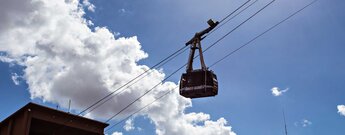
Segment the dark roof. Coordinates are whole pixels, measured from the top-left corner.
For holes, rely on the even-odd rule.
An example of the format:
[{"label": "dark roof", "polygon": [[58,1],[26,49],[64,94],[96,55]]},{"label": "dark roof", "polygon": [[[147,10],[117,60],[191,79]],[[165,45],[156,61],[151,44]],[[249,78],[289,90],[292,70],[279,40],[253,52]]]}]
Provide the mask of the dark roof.
[{"label": "dark roof", "polygon": [[104,128],[108,126],[109,124],[101,122],[91,119],[87,118],[77,115],[73,114],[58,110],[44,106],[34,103],[30,102],[24,106],[20,109],[18,110],[14,113],[2,121],[1,120],[0,125],[11,119],[12,117],[16,117],[16,115],[17,115],[24,111],[24,110],[33,108],[44,111],[44,110],[47,111],[52,111],[63,114],[63,115],[70,116],[74,119],[80,119],[85,120],[87,121],[96,123],[104,126]]}]

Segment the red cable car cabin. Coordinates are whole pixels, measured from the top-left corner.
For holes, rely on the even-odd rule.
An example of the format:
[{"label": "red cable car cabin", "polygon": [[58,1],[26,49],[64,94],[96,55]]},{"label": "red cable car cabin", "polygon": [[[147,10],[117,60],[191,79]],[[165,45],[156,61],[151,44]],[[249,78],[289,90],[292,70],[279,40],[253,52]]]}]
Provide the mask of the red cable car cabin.
[{"label": "red cable car cabin", "polygon": [[181,95],[188,98],[196,98],[205,97],[214,96],[218,94],[218,83],[216,75],[212,72],[214,71],[204,70],[193,70],[192,72],[184,73],[182,75],[180,83],[180,95]]},{"label": "red cable car cabin", "polygon": [[[218,83],[217,78],[213,71],[209,70],[206,67],[203,57],[201,45],[200,41],[204,38],[203,35],[209,32],[219,24],[219,22],[214,22],[210,19],[208,23],[210,27],[200,32],[196,33],[194,37],[189,41],[185,44],[188,45],[192,44],[191,45],[191,49],[190,53],[187,67],[186,71],[187,72],[182,74],[180,82],[180,89],[179,91],[181,96],[183,96],[187,98],[197,98],[214,96],[218,94]],[[197,49],[199,50],[199,54],[201,66],[201,69],[199,69],[193,70],[193,62],[195,51]]]}]

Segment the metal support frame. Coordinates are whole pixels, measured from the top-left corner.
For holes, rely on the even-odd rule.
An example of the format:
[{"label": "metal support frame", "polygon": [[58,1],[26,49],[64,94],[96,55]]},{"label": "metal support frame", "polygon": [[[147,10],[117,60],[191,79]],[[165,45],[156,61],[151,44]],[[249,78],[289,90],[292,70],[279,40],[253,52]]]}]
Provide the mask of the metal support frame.
[{"label": "metal support frame", "polygon": [[187,72],[191,72],[193,69],[193,62],[196,48],[197,49],[199,50],[199,54],[201,67],[202,70],[206,70],[206,66],[205,64],[203,55],[202,50],[201,43],[199,38],[196,38],[193,43],[191,47],[190,53],[188,61],[187,70]]},{"label": "metal support frame", "polygon": [[215,22],[211,19],[206,22],[209,24],[209,27],[206,29],[200,32],[197,32],[193,38],[186,43],[186,46],[191,44],[191,48],[189,57],[187,66],[186,71],[189,72],[193,71],[193,61],[195,53],[196,48],[197,49],[199,50],[199,54],[201,67],[202,70],[206,70],[207,69],[206,65],[204,61],[203,53],[201,45],[201,40],[202,40],[207,36],[203,36],[208,33],[216,27],[219,23],[218,21]]}]

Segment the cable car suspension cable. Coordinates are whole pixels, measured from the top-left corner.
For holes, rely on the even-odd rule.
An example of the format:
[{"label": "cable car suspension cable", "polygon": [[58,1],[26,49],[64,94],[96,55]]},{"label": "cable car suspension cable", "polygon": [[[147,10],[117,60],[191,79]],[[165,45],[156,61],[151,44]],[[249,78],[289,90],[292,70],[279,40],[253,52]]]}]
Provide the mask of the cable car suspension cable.
[{"label": "cable car suspension cable", "polygon": [[[188,64],[189,63],[186,63],[172,73],[167,77],[161,81],[153,87],[147,91],[142,95],[136,99],[124,108],[122,109],[117,113],[111,117],[107,120],[104,122],[108,122],[114,118],[126,109],[137,101],[139,100],[155,88],[157,87],[176,73]],[[276,0],[274,0],[272,1],[256,12],[251,16],[236,27],[222,37],[206,49],[202,51],[205,52],[212,47],[218,43],[231,33],[233,32],[245,23],[262,11],[275,1]],[[197,58],[200,55],[196,56],[193,59]]]},{"label": "cable car suspension cable", "polygon": [[313,1],[299,10],[295,12],[286,18],[274,25],[265,31],[255,37],[238,48],[231,52],[226,55],[212,64],[211,65],[210,67],[212,67],[225,59],[231,55],[238,51],[244,47],[248,45],[254,41],[258,38],[262,36],[273,29],[289,19],[305,9],[306,8],[310,6],[316,2],[317,1],[319,0],[315,0]]},{"label": "cable car suspension cable", "polygon": [[224,22],[225,23],[221,23],[223,21],[220,21],[220,22],[221,24],[213,30],[208,33],[205,37],[206,37],[211,34],[215,31],[217,30],[226,24],[231,20],[238,16],[240,14],[244,11],[246,10],[257,2],[259,1],[257,0],[256,0],[249,5],[240,11],[232,17]]},{"label": "cable car suspension cable", "polygon": [[155,68],[161,64],[162,63],[163,63],[169,59],[172,60],[169,58],[173,57],[173,56],[181,51],[187,47],[184,46],[173,53],[156,64],[148,69],[149,70],[146,70],[142,73],[129,81],[123,85],[118,88],[107,95],[100,99],[96,102],[91,105],[79,113],[78,115],[80,115],[87,111],[87,110],[91,108],[102,101],[109,97],[116,92],[121,89],[128,85],[132,82],[134,81],[154,68]]},{"label": "cable car suspension cable", "polygon": [[[144,71],[144,72],[137,76],[132,79],[126,83],[110,93],[102,98],[98,100],[83,110],[79,113],[76,115],[81,116],[79,115],[85,116],[83,115],[87,110],[91,109],[92,110],[86,113],[87,114],[94,110],[105,103],[106,102],[110,100],[110,99],[115,96],[112,96],[114,93],[128,85],[134,81],[135,81],[133,84],[132,85],[142,79],[144,77],[141,77],[143,75],[160,65],[161,67],[162,66],[176,57],[182,53],[180,51],[184,49],[187,47],[185,46],[184,46],[159,62],[153,66],[149,68],[150,69]],[[170,75],[173,75],[174,74],[185,66],[187,65],[187,63],[184,65],[178,70],[172,74]],[[223,21],[231,15],[229,15],[223,19],[221,20]],[[100,105],[98,105],[101,101],[102,103]],[[198,57],[197,55],[194,59]],[[244,11],[243,9],[240,13],[243,11]],[[230,21],[232,19],[231,17]],[[182,51],[184,52],[186,50]],[[140,77],[142,78],[138,79]],[[157,84],[156,88],[158,86]],[[237,16],[239,13],[236,15]],[[231,14],[233,14],[232,12]],[[228,22],[227,20],[226,22]],[[163,64],[161,65],[159,64]],[[167,77],[166,79],[168,79]],[[138,80],[136,81],[134,80]],[[129,87],[125,87],[127,88]],[[110,97],[111,95],[112,97]],[[104,101],[105,99],[106,101]],[[178,55],[175,55],[176,54]]]},{"label": "cable car suspension cable", "polygon": [[239,7],[235,10],[229,14],[220,21],[218,22],[221,23],[226,20],[226,19],[232,15],[244,6],[249,2],[252,0],[249,0],[244,3]]},{"label": "cable car suspension cable", "polygon": [[[112,95],[119,90],[123,88],[131,83],[154,68],[158,67],[158,65],[162,64],[161,66],[165,65],[165,64],[173,59],[170,58],[174,57],[174,58],[181,54],[180,51],[186,48],[186,46],[184,46],[167,57],[159,62],[155,65],[151,67],[147,70],[145,71],[141,74],[132,79],[126,83],[110,93],[97,101],[88,107],[86,108],[77,115],[80,115],[84,113],[88,110],[90,109],[93,110],[97,108],[99,106],[95,107],[93,106],[95,106],[104,100],[108,98]],[[241,8],[251,0],[249,0],[246,2],[234,11],[225,17],[219,22],[221,22],[225,20],[238,10]],[[238,15],[237,13],[236,17]],[[106,100],[108,101],[110,99]],[[174,55],[177,54],[176,56]],[[234,18],[233,16],[232,18]],[[139,80],[141,80],[140,78]],[[103,102],[102,104],[104,104]]]},{"label": "cable car suspension cable", "polygon": [[[150,70],[146,75],[141,77],[141,78],[138,79],[130,85],[129,85],[125,88],[121,90],[120,90],[116,93],[114,94],[110,97],[104,100],[93,108],[86,113],[85,115],[92,112],[93,111],[97,108],[105,103],[116,96],[124,91],[128,88],[132,86],[133,85],[138,82],[145,77],[149,75],[149,74],[150,73],[154,70]],[[176,55],[170,58],[168,58],[170,59],[161,64],[161,66],[156,67],[159,68],[163,65],[164,65],[171,60],[175,58],[187,50],[189,48],[184,49],[184,50],[180,52]]]},{"label": "cable car suspension cable", "polygon": [[[92,112],[94,110],[105,103],[105,102],[109,101],[111,98],[119,94],[119,93],[128,88],[146,76],[147,76],[149,71],[151,71],[153,68],[158,68],[164,65],[176,57],[179,56],[180,54],[187,50],[183,50],[183,49],[186,49],[186,46],[183,47],[178,50],[156,64],[157,64],[149,68],[149,69],[143,72],[143,73],[135,77],[123,85],[121,86],[107,95],[100,99],[96,102],[86,108],[77,115],[80,115],[86,112],[86,114],[83,115],[89,114],[88,113]],[[245,5],[252,0],[249,0],[225,17],[220,21],[221,22],[225,20]],[[241,11],[233,17],[230,20],[232,19],[245,10]],[[118,93],[115,94],[115,92],[119,91]],[[90,109],[92,110],[85,112]],[[230,21],[228,19],[226,22]],[[119,91],[120,89],[122,89],[122,91]],[[210,35],[210,33],[206,35]],[[135,81],[134,83],[132,83],[133,81]],[[215,31],[214,29],[212,32]],[[142,75],[146,74],[145,76]],[[254,3],[257,2],[255,1]],[[254,4],[252,3],[251,5]],[[132,84],[130,85],[131,82]],[[141,78],[139,78],[140,76]],[[135,80],[137,80],[136,82]],[[124,88],[125,86],[126,88]],[[114,93],[115,95],[113,95]],[[111,95],[112,97],[110,97]],[[177,54],[177,55],[174,55]],[[103,100],[106,100],[106,101]]]},{"label": "cable car suspension cable", "polygon": [[[286,18],[276,24],[260,34],[252,39],[244,45],[251,43],[263,35],[280,25],[284,22],[286,21],[297,14],[301,12],[305,9],[313,4],[319,0],[315,0],[313,1],[299,10],[295,12]],[[172,91],[169,91],[167,92],[156,99],[143,107],[133,113],[127,117],[123,119],[107,129],[106,131],[108,131],[124,121],[125,120],[129,118],[146,108],[153,104],[155,102],[161,99],[170,93],[172,93]],[[216,62],[211,65],[213,66],[217,64],[221,61],[230,56],[231,55],[226,55]],[[235,50],[237,50],[237,51],[244,47],[242,47],[242,46]],[[233,54],[233,52],[230,53]],[[177,88],[173,89],[176,90],[176,89]]]},{"label": "cable car suspension cable", "polygon": [[167,95],[171,93],[179,87],[174,88],[174,89],[163,94],[154,100],[138,110],[132,113],[128,116],[115,124],[104,131],[106,132],[113,128],[119,124],[123,122],[127,119],[138,113],[144,109],[148,107],[154,103],[155,102],[161,99]]},{"label": "cable car suspension cable", "polygon": [[111,117],[107,120],[104,122],[108,122],[118,115],[129,107],[137,101],[139,100],[147,94],[153,90],[161,84],[168,79],[173,75],[183,68],[186,64],[185,65],[180,67],[180,68],[176,70],[167,77],[161,81],[153,87],[147,91],[142,95],[133,101],[124,108],[122,109],[117,113]]},{"label": "cable car suspension cable", "polygon": [[256,12],[251,16],[244,21],[238,25],[233,29],[227,33],[211,45],[204,50],[205,53],[208,49],[209,49],[211,48],[226,37],[240,27],[251,19],[259,13],[270,5],[277,0],[272,0],[271,2],[267,4],[262,8]]}]

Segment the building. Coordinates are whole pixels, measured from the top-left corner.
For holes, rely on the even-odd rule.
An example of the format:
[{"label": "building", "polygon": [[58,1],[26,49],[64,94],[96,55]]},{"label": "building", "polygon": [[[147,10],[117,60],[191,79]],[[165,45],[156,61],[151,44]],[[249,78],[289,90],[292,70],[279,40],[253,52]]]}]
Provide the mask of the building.
[{"label": "building", "polygon": [[108,124],[100,122],[79,116],[61,111],[54,109],[46,107],[33,103],[29,103],[23,107],[4,120],[0,124],[0,135],[104,135],[104,128],[108,126]]}]

